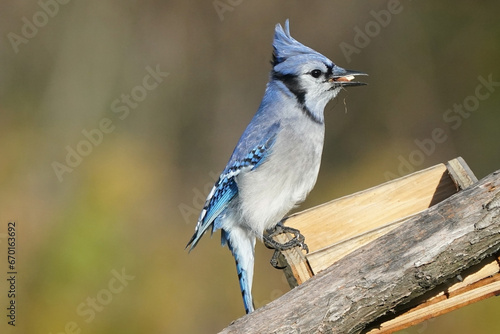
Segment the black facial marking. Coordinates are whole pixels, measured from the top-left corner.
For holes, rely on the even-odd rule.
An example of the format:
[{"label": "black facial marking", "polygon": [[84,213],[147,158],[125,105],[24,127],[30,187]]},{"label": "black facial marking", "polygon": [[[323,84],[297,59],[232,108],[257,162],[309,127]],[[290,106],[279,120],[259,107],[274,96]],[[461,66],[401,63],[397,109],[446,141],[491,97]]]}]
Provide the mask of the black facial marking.
[{"label": "black facial marking", "polygon": [[296,75],[286,74],[281,74],[274,71],[272,73],[272,79],[282,81],[289,91],[293,93],[296,97],[297,101],[305,115],[313,121],[319,124],[324,123],[313,114],[312,114],[305,104],[305,96],[306,92],[300,85],[298,77]]},{"label": "black facial marking", "polygon": [[272,75],[273,79],[277,80],[282,81],[289,90],[296,96],[299,103],[299,104],[303,105],[305,101],[305,97],[306,91],[300,87],[300,84],[297,76],[289,74],[281,74],[274,71],[273,70]]}]

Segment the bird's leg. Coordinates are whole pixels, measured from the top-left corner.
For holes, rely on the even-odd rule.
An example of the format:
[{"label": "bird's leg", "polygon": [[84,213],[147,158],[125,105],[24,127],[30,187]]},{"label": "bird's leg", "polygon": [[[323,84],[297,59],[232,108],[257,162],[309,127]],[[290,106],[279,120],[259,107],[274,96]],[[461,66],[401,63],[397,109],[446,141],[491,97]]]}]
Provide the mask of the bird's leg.
[{"label": "bird's leg", "polygon": [[[266,235],[264,235],[264,243],[267,248],[271,249],[282,250],[287,250],[299,246],[308,252],[308,247],[304,242],[305,238],[298,229],[293,228],[286,226],[285,227],[281,221],[272,229],[268,230]],[[289,241],[284,243],[280,243],[274,240],[273,237],[284,233],[291,233],[294,237]]]},{"label": "bird's leg", "polygon": [[[282,269],[286,268],[278,265],[278,257],[280,252],[286,250],[299,246],[308,253],[309,251],[308,246],[304,243],[305,237],[301,234],[299,230],[283,225],[282,220],[272,229],[268,230],[266,234],[263,236],[263,240],[266,247],[270,249],[274,249],[275,251],[270,261],[272,266],[277,269]],[[284,243],[280,243],[274,240],[273,237],[284,233],[291,233],[294,237],[289,241]]]}]

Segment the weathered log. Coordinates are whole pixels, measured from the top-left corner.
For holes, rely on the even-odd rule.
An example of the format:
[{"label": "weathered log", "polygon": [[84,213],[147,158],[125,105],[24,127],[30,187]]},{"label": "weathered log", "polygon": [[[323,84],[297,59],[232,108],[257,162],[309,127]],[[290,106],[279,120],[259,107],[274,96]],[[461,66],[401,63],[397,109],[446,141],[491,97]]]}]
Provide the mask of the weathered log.
[{"label": "weathered log", "polygon": [[475,184],[412,218],[396,229],[353,252],[299,286],[265,306],[237,320],[220,333],[359,333],[386,314],[462,273],[467,269],[500,250],[500,170],[489,175]]}]

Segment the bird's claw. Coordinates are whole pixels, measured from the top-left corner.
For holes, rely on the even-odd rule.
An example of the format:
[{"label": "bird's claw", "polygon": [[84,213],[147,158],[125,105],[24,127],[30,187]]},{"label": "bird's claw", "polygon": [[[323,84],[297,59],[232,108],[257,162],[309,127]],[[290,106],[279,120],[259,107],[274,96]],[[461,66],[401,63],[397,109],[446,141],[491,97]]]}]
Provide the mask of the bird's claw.
[{"label": "bird's claw", "polygon": [[[299,247],[304,250],[308,253],[309,251],[308,247],[305,243],[305,238],[298,229],[293,228],[286,226],[285,227],[281,221],[272,229],[267,231],[267,233],[263,238],[264,243],[267,248],[276,250],[275,251],[270,261],[270,262],[273,267],[277,269],[284,269],[286,267],[279,266],[278,262],[278,258],[281,251],[287,250],[291,249],[295,247]],[[290,240],[284,243],[280,243],[274,240],[273,237],[285,233],[291,233],[294,237]]]}]

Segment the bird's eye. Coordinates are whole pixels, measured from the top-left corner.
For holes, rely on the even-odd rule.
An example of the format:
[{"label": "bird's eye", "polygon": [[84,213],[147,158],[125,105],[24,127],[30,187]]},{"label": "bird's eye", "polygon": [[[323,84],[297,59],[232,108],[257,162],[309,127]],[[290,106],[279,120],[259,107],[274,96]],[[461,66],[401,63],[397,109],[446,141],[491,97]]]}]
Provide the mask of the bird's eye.
[{"label": "bird's eye", "polygon": [[316,78],[320,77],[322,73],[321,70],[317,69],[314,70],[309,73],[315,78]]}]

